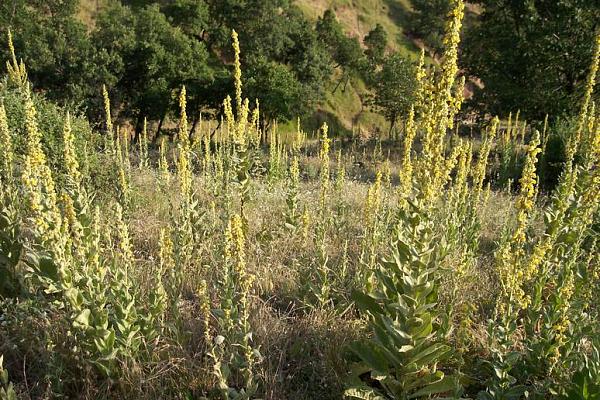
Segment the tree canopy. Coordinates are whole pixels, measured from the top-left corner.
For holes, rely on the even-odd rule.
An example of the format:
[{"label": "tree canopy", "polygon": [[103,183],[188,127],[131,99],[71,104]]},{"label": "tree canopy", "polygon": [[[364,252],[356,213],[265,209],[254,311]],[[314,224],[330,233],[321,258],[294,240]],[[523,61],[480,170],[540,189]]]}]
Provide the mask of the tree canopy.
[{"label": "tree canopy", "polygon": [[600,22],[600,3],[596,1],[578,0],[533,0],[521,1],[499,0],[482,0],[477,3],[484,9],[477,21],[465,34],[465,45],[464,64],[469,73],[481,79],[486,87],[477,91],[471,104],[497,114],[503,111],[520,109],[527,118],[543,119],[546,113],[557,116],[576,112],[581,92],[592,56],[594,37]]}]

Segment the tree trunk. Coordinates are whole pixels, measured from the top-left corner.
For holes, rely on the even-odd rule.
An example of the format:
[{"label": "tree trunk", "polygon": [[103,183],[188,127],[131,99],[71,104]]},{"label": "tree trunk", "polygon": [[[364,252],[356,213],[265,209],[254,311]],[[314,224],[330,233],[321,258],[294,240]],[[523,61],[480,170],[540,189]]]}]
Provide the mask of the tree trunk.
[{"label": "tree trunk", "polygon": [[195,131],[197,125],[201,117],[201,112],[198,112],[194,117],[194,118],[189,134],[189,139],[191,143],[193,140],[193,135]]},{"label": "tree trunk", "polygon": [[141,111],[138,115],[134,129],[134,135],[132,141],[132,143],[136,143],[138,142],[140,133],[143,128],[143,119]]},{"label": "tree trunk", "polygon": [[396,121],[396,117],[393,117],[390,122],[390,128],[388,134],[389,138],[392,139],[392,136],[393,130],[395,126]]},{"label": "tree trunk", "polygon": [[341,76],[343,77],[339,79],[335,87],[332,92],[332,94],[336,94],[335,93],[341,84],[344,79],[344,76]]},{"label": "tree trunk", "polygon": [[351,76],[347,75],[345,81],[342,91],[342,93],[345,93],[346,91],[346,89],[350,79],[350,77]]},{"label": "tree trunk", "polygon": [[155,135],[153,139],[153,143],[156,144],[160,136],[160,132],[165,118],[166,117],[166,113],[160,118],[159,122]]},{"label": "tree trunk", "polygon": [[210,136],[211,141],[213,137],[217,131],[220,127],[222,122],[222,118],[218,118],[218,122],[219,121],[217,125],[212,131],[210,135]]}]

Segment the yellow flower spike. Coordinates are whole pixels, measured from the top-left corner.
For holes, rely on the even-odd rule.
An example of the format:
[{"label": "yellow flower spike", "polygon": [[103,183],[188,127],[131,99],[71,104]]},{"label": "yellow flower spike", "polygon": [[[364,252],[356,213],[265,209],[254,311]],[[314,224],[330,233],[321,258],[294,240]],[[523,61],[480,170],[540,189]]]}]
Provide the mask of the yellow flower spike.
[{"label": "yellow flower spike", "polygon": [[524,231],[531,211],[533,209],[535,196],[537,191],[537,185],[538,181],[536,171],[537,158],[542,149],[539,148],[540,142],[539,132],[535,131],[534,136],[528,146],[527,151],[527,155],[522,175],[519,181],[520,185],[520,194],[515,205],[518,211],[517,221],[518,219],[518,226],[513,239],[516,243],[525,243]]},{"label": "yellow flower spike", "polygon": [[[49,243],[50,247],[59,245],[62,219],[57,204],[57,196],[52,175],[47,163],[46,157],[43,151],[41,143],[41,134],[38,128],[36,112],[30,93],[26,89],[25,96],[25,126],[27,134],[27,148],[23,165],[21,180],[23,185],[27,207],[32,219],[37,234],[42,243]],[[61,249],[54,247],[57,252]]]},{"label": "yellow flower spike", "polygon": [[115,149],[112,118],[111,113],[110,100],[107,89],[103,84],[102,89],[103,98],[106,123],[106,141],[105,145],[110,152],[114,152]]},{"label": "yellow flower spike", "polygon": [[442,63],[442,75],[439,86],[440,94],[444,97],[446,104],[452,104],[452,89],[456,75],[458,71],[458,47],[460,40],[460,32],[462,25],[462,21],[464,14],[464,2],[461,0],[451,0],[451,10],[448,16],[449,17],[446,24],[443,42],[445,50],[444,55],[444,59]]},{"label": "yellow flower spike", "polygon": [[331,139],[329,139],[328,134],[328,127],[326,123],[324,123],[321,129],[321,146],[319,155],[321,162],[320,182],[321,186],[320,199],[320,215],[319,217],[322,221],[325,217],[325,211],[329,187],[329,155],[330,143]]},{"label": "yellow flower spike", "polygon": [[28,81],[26,69],[24,62],[21,59],[20,64],[17,60],[11,31],[9,28],[8,32],[8,44],[9,50],[11,57],[11,61],[6,62],[9,80],[21,87],[25,87],[28,86]]},{"label": "yellow flower spike", "polygon": [[200,311],[202,315],[203,331],[203,335],[205,342],[206,346],[210,346],[211,342],[210,323],[210,317],[211,313],[210,300],[208,296],[208,290],[206,280],[202,279],[200,282],[197,293],[198,293],[199,302],[200,306]]},{"label": "yellow flower spike", "polygon": [[[590,104],[592,101],[592,95],[596,81],[596,76],[598,71],[600,60],[600,29],[596,34],[594,44],[594,51],[589,73],[588,73],[584,95],[578,122],[578,125],[575,137],[572,143],[569,143],[574,149],[568,153],[570,156],[576,152],[588,117],[588,113],[590,112]],[[593,110],[591,114],[593,115]]]},{"label": "yellow flower spike", "polygon": [[168,184],[170,180],[169,166],[166,153],[167,152],[166,147],[166,138],[164,137],[160,139],[159,150],[159,161],[158,159],[159,176],[164,183]]},{"label": "yellow flower spike", "polygon": [[80,168],[75,149],[75,142],[71,127],[70,116],[69,112],[67,112],[63,129],[63,156],[67,175],[74,186],[78,191],[82,178]]},{"label": "yellow flower spike", "polygon": [[0,182],[5,185],[12,180],[13,162],[14,157],[12,140],[12,136],[9,130],[8,122],[4,105],[0,102],[0,178]]},{"label": "yellow flower spike", "polygon": [[475,196],[475,200],[479,201],[483,187],[483,184],[485,179],[489,155],[494,142],[499,124],[499,120],[497,116],[492,121],[487,135],[481,148],[479,156],[473,174],[473,183]]},{"label": "yellow flower spike", "polygon": [[234,53],[234,80],[236,99],[236,103],[238,115],[238,119],[241,115],[242,103],[242,77],[240,57],[240,48],[237,31],[232,30],[232,37]]},{"label": "yellow flower spike", "polygon": [[186,108],[186,90],[184,85],[179,98],[180,116],[178,138],[178,147],[177,170],[180,187],[180,191],[184,202],[187,204],[191,204],[192,190],[192,176],[190,156],[190,143],[188,133],[188,126]]},{"label": "yellow flower spike", "polygon": [[129,233],[129,228],[123,217],[123,207],[118,203],[116,203],[115,210],[116,229],[119,251],[118,253],[120,262],[119,267],[123,268],[126,286],[129,281],[128,275],[130,270],[132,270],[134,263],[133,249]]},{"label": "yellow flower spike", "polygon": [[411,159],[412,146],[416,135],[415,112],[414,106],[411,106],[406,125],[406,132],[404,138],[402,160],[401,164],[399,192],[401,198],[405,198],[409,196],[412,191],[413,167]]}]

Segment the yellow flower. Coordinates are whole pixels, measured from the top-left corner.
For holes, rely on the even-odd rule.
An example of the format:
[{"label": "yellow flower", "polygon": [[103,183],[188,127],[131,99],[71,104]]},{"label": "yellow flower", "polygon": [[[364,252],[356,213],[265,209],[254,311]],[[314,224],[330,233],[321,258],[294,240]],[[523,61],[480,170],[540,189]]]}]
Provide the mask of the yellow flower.
[{"label": "yellow flower", "polygon": [[66,171],[68,176],[77,189],[79,188],[81,181],[81,174],[79,170],[79,162],[78,162],[75,150],[74,136],[71,129],[70,115],[67,111],[63,131],[63,154]]},{"label": "yellow flower", "polygon": [[0,103],[0,163],[1,161],[0,170],[0,180],[3,184],[12,179],[13,161],[14,156],[13,152],[12,137],[9,130],[8,123],[4,105]]}]

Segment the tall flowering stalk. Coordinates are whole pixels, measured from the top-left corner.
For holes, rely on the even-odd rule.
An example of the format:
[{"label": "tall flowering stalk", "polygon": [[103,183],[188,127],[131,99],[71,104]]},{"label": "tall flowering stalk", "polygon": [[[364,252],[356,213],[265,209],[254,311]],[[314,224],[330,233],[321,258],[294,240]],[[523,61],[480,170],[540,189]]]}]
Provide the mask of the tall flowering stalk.
[{"label": "tall flowering stalk", "polygon": [[289,170],[287,196],[286,200],[287,206],[287,212],[285,218],[285,223],[287,227],[294,231],[299,227],[300,217],[298,208],[299,208],[298,200],[300,180],[300,173],[299,164],[297,156],[294,156]]},{"label": "tall flowering stalk", "polygon": [[25,126],[27,134],[27,148],[24,160],[21,179],[24,191],[27,209],[35,230],[42,243],[50,245],[50,248],[55,247],[60,242],[62,221],[58,205],[58,200],[53,177],[41,144],[41,134],[38,128],[36,111],[28,90],[25,101]]},{"label": "tall flowering stalk", "polygon": [[108,92],[105,85],[103,85],[102,90],[104,105],[105,116],[106,122],[105,143],[105,147],[110,153],[114,153],[116,151],[115,147],[114,138],[114,133],[111,112],[110,100]]},{"label": "tall flowering stalk", "polygon": [[8,122],[4,105],[0,102],[0,182],[3,188],[9,185],[12,180],[13,168],[13,161],[14,157],[12,140],[12,136],[9,130]]},{"label": "tall flowering stalk", "polygon": [[527,154],[520,183],[520,193],[515,205],[517,212],[517,226],[510,239],[502,245],[497,254],[497,265],[505,301],[500,304],[499,312],[508,311],[508,318],[516,310],[512,307],[525,308],[531,301],[530,296],[523,291],[524,283],[532,276],[520,267],[521,261],[525,255],[526,231],[534,205],[534,201],[537,190],[537,183],[536,166],[540,143],[539,133],[536,132],[528,147]]},{"label": "tall flowering stalk", "polygon": [[190,205],[192,194],[192,174],[190,157],[191,151],[188,133],[188,126],[186,108],[186,90],[184,85],[181,91],[179,99],[180,117],[178,135],[178,147],[177,170],[181,196],[182,196],[182,200],[186,205]]},{"label": "tall flowering stalk", "polygon": [[[250,322],[250,311],[249,296],[255,277],[247,271],[245,235],[242,217],[235,214],[229,221],[225,234],[225,242],[223,250],[223,258],[225,269],[220,283],[221,309],[219,320],[221,332],[215,339],[215,345],[209,354],[214,360],[213,372],[217,378],[222,395],[226,398],[251,398],[256,392],[258,385],[254,369],[259,355],[258,350],[252,347],[252,332]],[[241,390],[229,386],[232,380],[232,372],[238,373],[242,380]]]},{"label": "tall flowering stalk", "polygon": [[240,48],[238,36],[237,32],[234,29],[232,32],[232,38],[234,54],[234,77],[235,95],[237,111],[238,115],[238,120],[241,116],[242,110],[242,77],[240,57]]},{"label": "tall flowering stalk", "polygon": [[454,95],[453,90],[458,69],[458,47],[460,40],[460,32],[462,25],[462,19],[464,15],[464,4],[462,0],[451,0],[451,11],[445,27],[444,44],[445,51],[440,73],[430,98],[426,102],[423,112],[423,124],[425,131],[423,141],[423,159],[420,164],[420,178],[421,186],[420,197],[424,200],[424,204],[434,204],[442,190],[445,183],[449,164],[445,157],[445,141],[447,130],[453,127],[453,121],[462,103],[462,92],[461,84]]},{"label": "tall flowering stalk", "polygon": [[123,141],[124,137],[122,137],[119,127],[117,127],[116,134],[116,143],[115,147],[116,163],[118,171],[118,180],[119,196],[119,200],[123,206],[127,206],[129,202],[130,189],[128,175],[126,171],[126,165],[124,157]]},{"label": "tall flowering stalk", "polygon": [[148,119],[144,118],[143,127],[139,140],[139,168],[143,168],[148,167],[148,147],[147,124],[147,120]]},{"label": "tall flowering stalk", "polygon": [[169,169],[169,165],[167,157],[167,149],[166,138],[160,138],[159,150],[158,169],[158,174],[159,180],[162,184],[162,186],[169,184],[171,176]]},{"label": "tall flowering stalk", "polygon": [[362,244],[361,262],[364,269],[360,284],[365,285],[368,293],[375,287],[374,274],[377,258],[377,247],[380,235],[379,228],[379,217],[382,199],[382,189],[381,187],[382,175],[381,171],[377,171],[375,181],[369,188],[365,202],[363,219],[364,225],[364,234]]},{"label": "tall flowering stalk", "polygon": [[28,83],[28,79],[25,65],[23,61],[17,62],[12,36],[10,29],[8,31],[8,43],[9,51],[11,56],[11,60],[6,62],[9,80],[18,86],[23,87],[27,87]]},{"label": "tall flowering stalk", "polygon": [[69,184],[73,187],[76,192],[79,192],[81,187],[82,177],[80,170],[80,166],[77,157],[75,149],[75,142],[71,127],[70,115],[67,111],[63,131],[63,156],[67,177]]},{"label": "tall flowering stalk", "polygon": [[411,158],[412,148],[416,133],[415,112],[415,108],[414,106],[410,109],[406,125],[406,132],[404,136],[403,149],[402,154],[401,169],[399,174],[400,182],[398,190],[399,197],[402,204],[412,191],[413,179],[413,164]]},{"label": "tall flowering stalk", "polygon": [[497,133],[499,122],[499,118],[494,117],[489,128],[483,144],[479,153],[479,157],[473,172],[473,190],[475,203],[479,203],[484,184],[489,157]]}]

